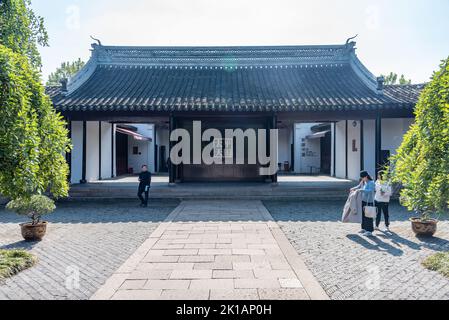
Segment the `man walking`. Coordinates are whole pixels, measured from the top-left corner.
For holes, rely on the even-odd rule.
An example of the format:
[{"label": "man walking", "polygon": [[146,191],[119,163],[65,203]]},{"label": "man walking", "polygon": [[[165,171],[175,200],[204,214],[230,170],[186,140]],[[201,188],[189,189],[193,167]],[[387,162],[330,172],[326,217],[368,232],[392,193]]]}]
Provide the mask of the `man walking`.
[{"label": "man walking", "polygon": [[[138,196],[141,201],[141,207],[147,207],[148,205],[149,191],[151,183],[151,174],[148,170],[148,169],[147,165],[143,165],[141,173],[139,175],[139,181]],[[145,193],[145,198],[143,198],[142,193]]]}]

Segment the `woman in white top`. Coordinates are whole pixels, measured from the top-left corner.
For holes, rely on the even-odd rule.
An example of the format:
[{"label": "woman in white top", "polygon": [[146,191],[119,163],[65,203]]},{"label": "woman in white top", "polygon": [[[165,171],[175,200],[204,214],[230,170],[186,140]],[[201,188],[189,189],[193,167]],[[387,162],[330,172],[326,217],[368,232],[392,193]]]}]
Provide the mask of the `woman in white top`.
[{"label": "woman in white top", "polygon": [[375,185],[375,205],[377,208],[376,226],[376,230],[379,230],[379,227],[381,219],[382,211],[384,215],[385,225],[387,230],[389,230],[390,223],[389,218],[389,206],[390,198],[392,194],[392,188],[390,183],[386,181],[383,181],[382,173],[380,171],[377,178]]}]

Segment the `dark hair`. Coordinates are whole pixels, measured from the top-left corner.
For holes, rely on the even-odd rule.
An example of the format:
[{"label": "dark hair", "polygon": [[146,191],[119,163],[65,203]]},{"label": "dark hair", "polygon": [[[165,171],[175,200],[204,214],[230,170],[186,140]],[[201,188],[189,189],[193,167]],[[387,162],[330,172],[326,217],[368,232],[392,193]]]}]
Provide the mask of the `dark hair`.
[{"label": "dark hair", "polygon": [[148,167],[146,164],[142,165],[141,169],[142,168],[147,167],[148,169]]},{"label": "dark hair", "polygon": [[372,181],[373,179],[367,171],[361,171],[360,174],[360,178],[364,178],[367,177],[369,181],[370,180]]}]

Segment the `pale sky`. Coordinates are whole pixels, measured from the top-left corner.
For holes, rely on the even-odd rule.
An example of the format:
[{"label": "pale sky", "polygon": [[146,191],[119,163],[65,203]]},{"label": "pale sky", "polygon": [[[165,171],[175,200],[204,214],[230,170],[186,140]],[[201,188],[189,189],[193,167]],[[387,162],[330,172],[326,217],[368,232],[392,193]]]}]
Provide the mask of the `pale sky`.
[{"label": "pale sky", "polygon": [[90,55],[91,35],[101,40],[104,45],[174,46],[217,45],[296,45],[319,44],[343,44],[347,38],[357,34],[357,54],[362,61],[376,76],[393,71],[399,74],[404,74],[415,83],[426,82],[443,59],[449,56],[449,0],[441,0],[270,0],[71,0],[32,0],[35,11],[44,18],[50,39],[50,47],[42,49],[44,79],[64,61],[72,61],[79,57],[87,61]]}]

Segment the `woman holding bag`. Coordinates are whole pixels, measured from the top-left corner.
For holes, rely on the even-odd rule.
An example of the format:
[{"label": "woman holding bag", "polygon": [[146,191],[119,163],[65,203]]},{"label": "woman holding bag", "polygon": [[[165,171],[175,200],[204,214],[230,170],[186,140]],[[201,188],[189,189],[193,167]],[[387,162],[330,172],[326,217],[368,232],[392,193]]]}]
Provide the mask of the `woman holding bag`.
[{"label": "woman holding bag", "polygon": [[375,183],[374,183],[372,178],[367,171],[362,171],[360,174],[361,181],[359,185],[351,189],[351,191],[357,191],[362,192],[362,217],[361,234],[367,236],[372,236],[372,232],[374,231],[374,218],[376,215],[376,210],[374,206]]}]

